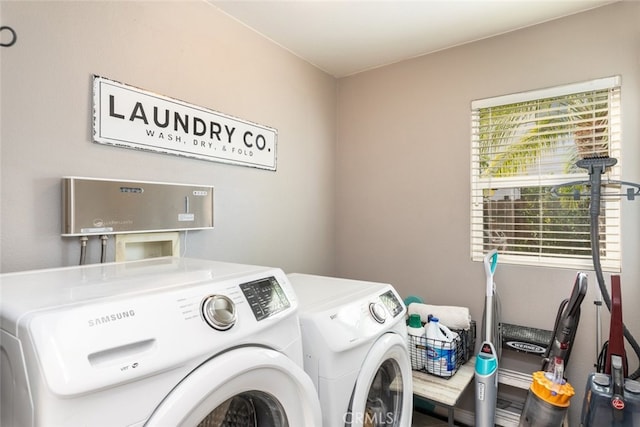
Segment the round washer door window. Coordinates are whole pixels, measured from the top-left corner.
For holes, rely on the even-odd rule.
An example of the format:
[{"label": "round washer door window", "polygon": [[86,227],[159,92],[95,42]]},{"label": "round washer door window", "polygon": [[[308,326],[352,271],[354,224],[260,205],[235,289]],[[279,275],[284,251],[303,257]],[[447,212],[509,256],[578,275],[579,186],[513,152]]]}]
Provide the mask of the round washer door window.
[{"label": "round washer door window", "polygon": [[161,403],[146,422],[144,427],[164,427],[168,426],[195,427],[232,427],[236,426],[285,427],[307,426],[320,427],[322,422],[319,401],[312,381],[298,365],[281,353],[266,348],[244,347],[216,356],[197,368],[181,381]]},{"label": "round washer door window", "polygon": [[412,374],[406,344],[398,334],[392,333],[387,333],[377,340],[369,352],[360,372],[353,392],[348,416],[345,425],[356,427],[410,427],[412,416]]},{"label": "round washer door window", "polygon": [[281,404],[270,394],[260,391],[252,390],[234,396],[225,401],[206,416],[203,420],[198,423],[197,427],[289,427],[285,411]]}]

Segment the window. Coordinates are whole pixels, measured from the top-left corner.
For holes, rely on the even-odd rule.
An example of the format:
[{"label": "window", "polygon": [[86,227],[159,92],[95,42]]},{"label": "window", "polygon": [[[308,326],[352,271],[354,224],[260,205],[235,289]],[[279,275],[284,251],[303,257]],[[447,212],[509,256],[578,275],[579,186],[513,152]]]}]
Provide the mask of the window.
[{"label": "window", "polygon": [[[588,171],[575,165],[580,158],[607,156],[620,160],[620,78],[612,77],[583,83],[481,100],[472,102],[471,225],[472,260],[480,261],[488,251],[495,248],[499,251],[501,262],[517,264],[585,269],[592,269],[588,186],[584,184],[589,178]],[[620,197],[607,197],[607,193],[619,195],[620,189],[609,185],[602,187],[601,209],[599,229],[602,268],[606,271],[620,272]],[[602,176],[603,181],[621,179],[619,162]],[[579,182],[575,185],[554,187],[571,182]]]}]

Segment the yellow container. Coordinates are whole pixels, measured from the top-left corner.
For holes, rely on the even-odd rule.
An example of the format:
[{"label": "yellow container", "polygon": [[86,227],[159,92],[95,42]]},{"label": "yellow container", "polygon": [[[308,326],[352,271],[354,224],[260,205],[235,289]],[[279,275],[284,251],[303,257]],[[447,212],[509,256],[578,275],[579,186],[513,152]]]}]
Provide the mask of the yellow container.
[{"label": "yellow container", "polygon": [[571,397],[575,394],[574,388],[568,383],[561,384],[554,383],[551,379],[547,378],[544,371],[533,372],[533,380],[530,388],[528,392],[523,411],[520,418],[519,427],[561,427],[566,415]]},{"label": "yellow container", "polygon": [[545,376],[545,372],[541,371],[533,372],[533,380],[531,386],[531,391],[541,399],[555,406],[562,407],[569,407],[571,397],[575,395],[575,389],[567,382],[561,385],[555,383]]}]

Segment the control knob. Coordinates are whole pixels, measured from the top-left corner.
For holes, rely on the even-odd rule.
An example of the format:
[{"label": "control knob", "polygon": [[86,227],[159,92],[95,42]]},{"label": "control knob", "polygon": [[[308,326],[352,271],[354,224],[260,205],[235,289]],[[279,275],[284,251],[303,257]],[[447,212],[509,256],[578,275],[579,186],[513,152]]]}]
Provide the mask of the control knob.
[{"label": "control knob", "polygon": [[383,305],[379,302],[369,303],[369,311],[371,315],[375,321],[381,324],[385,322],[386,320],[387,315]]},{"label": "control knob", "polygon": [[202,306],[202,310],[205,321],[212,327],[215,329],[224,331],[229,329],[236,323],[236,310],[235,303],[229,298],[223,295],[210,295],[204,299]]}]

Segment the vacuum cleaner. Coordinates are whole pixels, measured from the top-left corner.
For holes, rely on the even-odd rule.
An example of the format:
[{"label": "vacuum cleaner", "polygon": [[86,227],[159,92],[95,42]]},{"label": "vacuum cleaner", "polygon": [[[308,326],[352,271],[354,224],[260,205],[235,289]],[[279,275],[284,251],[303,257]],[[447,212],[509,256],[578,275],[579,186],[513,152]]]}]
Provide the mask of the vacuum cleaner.
[{"label": "vacuum cleaner", "polygon": [[499,355],[496,351],[495,343],[499,343],[499,335],[498,320],[500,307],[493,279],[497,263],[498,252],[494,249],[485,256],[484,261],[486,280],[485,306],[482,332],[483,340],[476,358],[475,367],[475,427],[494,427],[497,400],[498,386],[498,361]]},{"label": "vacuum cleaner", "polygon": [[628,372],[627,358],[624,346],[620,279],[619,275],[612,275],[611,280],[611,315],[609,340],[605,350],[604,373],[594,373],[590,374],[587,382],[583,404],[581,419],[581,425],[587,427],[612,426],[635,427],[640,426],[640,382],[627,378]]},{"label": "vacuum cleaner", "polygon": [[560,305],[556,318],[553,334],[553,338],[544,355],[541,371],[533,373],[532,383],[529,389],[523,410],[520,419],[519,427],[553,427],[562,425],[568,409],[571,397],[575,395],[575,390],[564,378],[564,370],[568,362],[580,317],[580,306],[587,292],[587,277],[585,273],[579,272],[576,276],[570,298],[563,300]]},{"label": "vacuum cleaner", "polygon": [[542,366],[542,371],[550,371],[550,365],[558,358],[562,359],[565,367],[567,366],[573,345],[573,343],[580,319],[580,306],[586,295],[587,289],[587,275],[580,271],[576,276],[571,294],[569,298],[562,301],[558,310],[554,327],[554,338],[544,354]]}]

